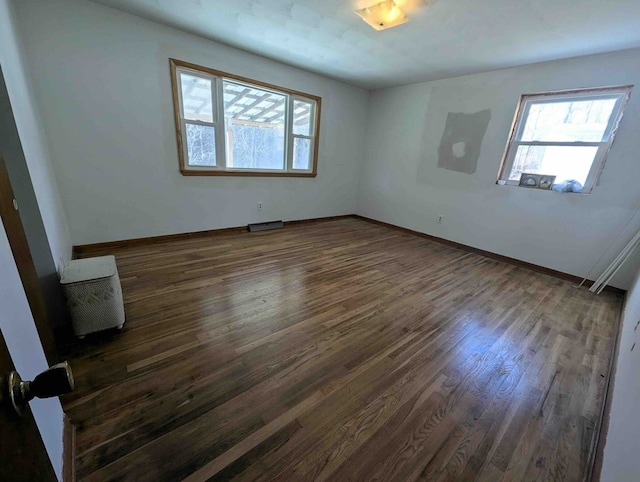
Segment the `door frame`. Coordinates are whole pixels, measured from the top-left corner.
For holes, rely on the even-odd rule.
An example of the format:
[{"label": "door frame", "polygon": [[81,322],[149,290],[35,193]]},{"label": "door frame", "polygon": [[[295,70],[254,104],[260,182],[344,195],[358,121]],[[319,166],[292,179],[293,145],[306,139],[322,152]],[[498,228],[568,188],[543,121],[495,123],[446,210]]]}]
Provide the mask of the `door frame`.
[{"label": "door frame", "polygon": [[48,316],[46,305],[20,216],[4,159],[0,153],[0,217],[5,230],[27,299],[48,364],[52,365],[58,362],[58,356],[53,329]]}]

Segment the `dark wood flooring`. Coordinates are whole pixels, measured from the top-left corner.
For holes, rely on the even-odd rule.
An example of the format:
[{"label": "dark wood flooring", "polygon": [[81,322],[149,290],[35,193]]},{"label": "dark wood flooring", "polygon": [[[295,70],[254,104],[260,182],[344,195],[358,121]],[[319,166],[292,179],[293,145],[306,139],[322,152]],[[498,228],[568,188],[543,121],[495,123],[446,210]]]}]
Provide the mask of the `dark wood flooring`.
[{"label": "dark wood flooring", "polygon": [[123,331],[92,336],[66,349],[76,377],[76,391],[63,399],[64,408],[77,426],[76,472],[78,480],[322,480],[457,481],[582,480],[586,473],[603,401],[607,372],[622,302],[621,295],[606,292],[598,296],[551,277],[360,220],[348,219],[293,226],[273,232],[227,234],[115,249],[125,296],[127,322]]}]

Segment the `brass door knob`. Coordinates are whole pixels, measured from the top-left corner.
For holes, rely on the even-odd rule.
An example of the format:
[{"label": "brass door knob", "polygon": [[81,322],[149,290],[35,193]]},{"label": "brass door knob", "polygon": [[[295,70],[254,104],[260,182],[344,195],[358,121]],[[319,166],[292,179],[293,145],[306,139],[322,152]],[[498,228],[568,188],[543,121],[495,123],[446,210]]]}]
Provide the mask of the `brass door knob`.
[{"label": "brass door knob", "polygon": [[48,398],[57,396],[71,392],[74,388],[74,380],[70,365],[66,361],[51,367],[35,377],[34,381],[23,381],[16,371],[11,372],[7,379],[7,395],[15,412],[19,415],[21,415],[28,402],[35,398]]}]

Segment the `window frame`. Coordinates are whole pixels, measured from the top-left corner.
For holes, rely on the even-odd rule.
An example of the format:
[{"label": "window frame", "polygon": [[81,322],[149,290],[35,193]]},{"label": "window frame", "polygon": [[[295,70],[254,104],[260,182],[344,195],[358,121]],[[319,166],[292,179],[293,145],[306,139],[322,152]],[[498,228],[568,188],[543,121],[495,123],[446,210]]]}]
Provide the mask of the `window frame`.
[{"label": "window frame", "polygon": [[[191,63],[169,58],[175,123],[180,173],[185,176],[238,176],[261,177],[317,177],[319,141],[320,133],[321,97],[206,67]],[[223,80],[249,85],[247,86],[267,90],[287,97],[285,113],[285,147],[284,170],[235,168],[227,168],[227,146],[225,130]],[[181,71],[211,81],[213,123],[184,119],[182,107],[182,90],[179,75]],[[186,124],[213,126],[215,130],[216,166],[189,166],[186,137]],[[293,133],[293,106],[295,100],[315,104],[315,112],[310,117],[310,136],[304,136]],[[293,170],[293,154],[295,138],[304,138],[311,139],[310,150],[310,170]],[[220,166],[222,160],[224,165]]]},{"label": "window frame", "polygon": [[[516,111],[501,164],[498,174],[497,185],[519,186],[519,180],[509,180],[519,146],[557,146],[580,147],[599,147],[591,166],[585,184],[579,194],[590,194],[598,181],[615,138],[618,129],[631,95],[634,85],[624,85],[620,86],[578,89],[521,95]],[[617,99],[605,134],[608,133],[608,140],[596,142],[571,141],[567,142],[553,141],[525,141],[521,140],[532,105],[543,100],[547,103],[556,102],[562,102],[582,99],[588,100],[605,99]]]}]

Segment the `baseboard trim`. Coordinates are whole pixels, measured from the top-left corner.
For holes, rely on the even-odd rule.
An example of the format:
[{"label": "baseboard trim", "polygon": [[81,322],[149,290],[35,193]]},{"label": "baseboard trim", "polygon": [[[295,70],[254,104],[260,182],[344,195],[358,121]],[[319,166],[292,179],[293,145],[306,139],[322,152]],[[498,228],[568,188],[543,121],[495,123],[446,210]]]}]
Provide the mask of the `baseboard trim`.
[{"label": "baseboard trim", "polygon": [[65,413],[64,418],[63,443],[63,482],[75,482],[75,464],[76,442],[76,430],[75,426],[71,421],[69,417]]},{"label": "baseboard trim", "polygon": [[[577,276],[513,258],[477,248],[453,241],[431,235],[385,222],[359,215],[353,215],[352,217],[374,224],[397,230],[414,235],[442,244],[493,259],[517,266],[526,268],[534,271],[578,284],[582,282],[582,278]],[[623,295],[626,294],[626,290],[610,286],[606,286],[605,290]],[[590,285],[594,281],[588,280],[585,282]]]},{"label": "baseboard trim", "polygon": [[[177,240],[220,235],[232,233],[244,232],[248,232],[247,225],[241,226],[209,230],[155,236],[112,241],[73,246],[73,258],[91,251],[95,251],[116,248],[129,247],[160,243]],[[349,218],[353,217],[353,214],[343,215],[285,221],[284,226],[323,222]]]},{"label": "baseboard trim", "polygon": [[[460,243],[381,221],[355,214],[344,215],[285,221],[284,227],[308,223],[316,223],[351,218],[357,219],[414,235],[439,243],[493,259],[529,269],[534,271],[578,284],[583,281],[580,277],[488,251],[473,247]],[[119,248],[140,246],[179,240],[210,236],[215,236],[232,233],[247,232],[247,226],[242,226],[173,234],[113,241],[73,246],[73,259],[91,252]],[[605,290],[622,295],[626,294],[626,290],[610,286],[606,286]],[[592,280],[587,280],[587,284],[593,284]]]}]

